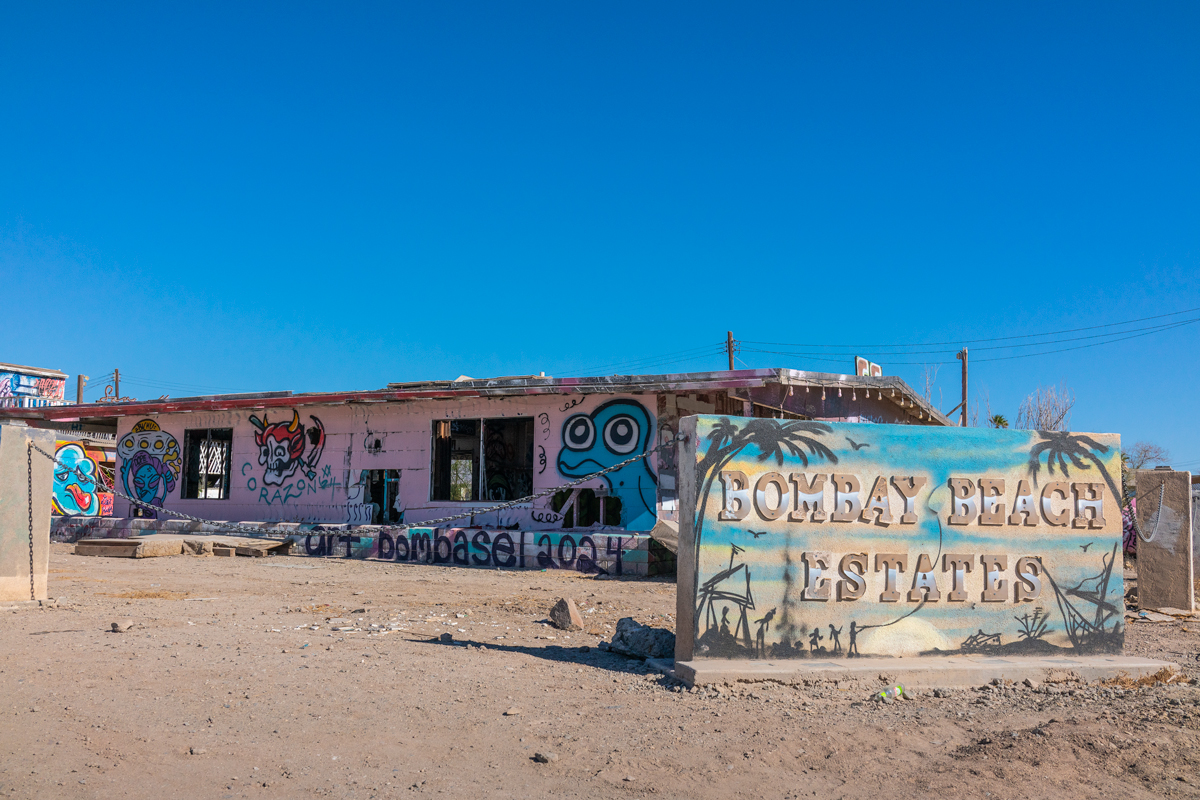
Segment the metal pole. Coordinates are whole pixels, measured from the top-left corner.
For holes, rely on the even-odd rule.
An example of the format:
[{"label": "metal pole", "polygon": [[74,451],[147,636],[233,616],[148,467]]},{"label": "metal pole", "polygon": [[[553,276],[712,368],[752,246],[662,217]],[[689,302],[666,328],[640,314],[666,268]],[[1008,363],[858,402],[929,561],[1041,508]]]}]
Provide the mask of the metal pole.
[{"label": "metal pole", "polygon": [[114,391],[115,399],[119,400],[120,396],[119,385],[119,369],[114,368]]},{"label": "metal pole", "polygon": [[89,378],[85,375],[79,374],[77,377],[77,404],[83,404],[83,396],[86,383]]},{"label": "metal pole", "polygon": [[731,372],[735,369],[734,362],[734,342],[732,333],[730,330],[727,334],[727,344],[728,368]]},{"label": "metal pole", "polygon": [[962,404],[960,414],[960,426],[966,427],[968,423],[968,410],[967,406],[968,388],[968,351],[965,347],[956,355],[962,362]]}]

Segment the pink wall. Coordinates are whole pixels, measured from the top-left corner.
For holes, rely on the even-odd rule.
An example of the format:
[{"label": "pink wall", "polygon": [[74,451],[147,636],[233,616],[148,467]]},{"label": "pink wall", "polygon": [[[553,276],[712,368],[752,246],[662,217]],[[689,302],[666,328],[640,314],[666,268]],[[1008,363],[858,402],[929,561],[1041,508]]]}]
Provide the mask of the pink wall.
[{"label": "pink wall", "polygon": [[[296,407],[303,431],[286,429],[293,420],[292,409],[164,414],[146,418],[128,417],[119,421],[117,445],[117,488],[159,506],[210,519],[337,523],[368,523],[371,516],[358,500],[357,482],[363,469],[400,469],[400,491],[406,522],[414,523],[493,503],[430,502],[432,420],[525,417],[534,419],[533,491],[550,488],[646,450],[657,443],[655,395],[562,395]],[[182,500],[184,429],[232,428],[232,473],[229,499]],[[612,473],[612,485],[595,478],[584,486],[608,489],[623,500],[622,527],[647,531],[655,521],[659,464],[656,455]],[[561,519],[549,510],[549,497],[536,501],[535,506],[474,518],[473,523],[537,530],[561,528]],[[281,447],[283,469],[271,471],[255,438],[263,424],[280,439],[296,436]],[[116,515],[130,516],[130,503],[117,498]],[[576,448],[563,448],[570,419]]]}]

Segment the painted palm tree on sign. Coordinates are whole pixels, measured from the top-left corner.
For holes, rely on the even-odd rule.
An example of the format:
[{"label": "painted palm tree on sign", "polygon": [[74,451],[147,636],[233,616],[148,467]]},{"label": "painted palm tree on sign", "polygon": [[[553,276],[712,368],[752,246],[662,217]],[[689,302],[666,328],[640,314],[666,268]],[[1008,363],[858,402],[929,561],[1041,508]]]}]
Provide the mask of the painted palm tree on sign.
[{"label": "painted palm tree on sign", "polygon": [[1088,471],[1094,466],[1103,476],[1113,496],[1121,501],[1122,493],[1099,456],[1107,453],[1110,449],[1086,435],[1065,432],[1037,431],[1040,440],[1030,450],[1028,469],[1036,487],[1041,464],[1041,457],[1045,454],[1048,473],[1054,475],[1056,461],[1064,478],[1070,476],[1068,468],[1072,465],[1080,470]]},{"label": "painted palm tree on sign", "polygon": [[694,522],[694,545],[697,552],[702,538],[702,529],[713,481],[727,464],[748,447],[755,447],[758,451],[757,459],[761,462],[773,457],[778,465],[783,466],[785,450],[807,467],[810,457],[822,458],[836,464],[838,460],[836,454],[818,438],[832,432],[830,425],[806,420],[781,420],[761,418],[751,419],[740,427],[726,417],[722,417],[713,427],[707,438],[709,443],[707,450],[697,466],[701,487],[699,493],[700,502]]}]

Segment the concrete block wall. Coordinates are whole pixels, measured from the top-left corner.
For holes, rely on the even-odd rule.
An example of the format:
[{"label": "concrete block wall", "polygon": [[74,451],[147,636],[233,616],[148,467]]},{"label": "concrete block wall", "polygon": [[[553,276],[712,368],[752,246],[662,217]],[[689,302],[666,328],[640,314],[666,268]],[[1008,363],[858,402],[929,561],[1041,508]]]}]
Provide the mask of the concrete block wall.
[{"label": "concrete block wall", "polygon": [[[47,599],[47,583],[53,468],[52,461],[34,451],[31,465],[28,459],[28,447],[31,442],[48,453],[54,453],[55,437],[54,432],[7,424],[0,426],[0,601]],[[30,553],[31,535],[32,539],[33,581],[32,598],[30,583]],[[30,529],[30,485],[32,489],[32,535]]]}]

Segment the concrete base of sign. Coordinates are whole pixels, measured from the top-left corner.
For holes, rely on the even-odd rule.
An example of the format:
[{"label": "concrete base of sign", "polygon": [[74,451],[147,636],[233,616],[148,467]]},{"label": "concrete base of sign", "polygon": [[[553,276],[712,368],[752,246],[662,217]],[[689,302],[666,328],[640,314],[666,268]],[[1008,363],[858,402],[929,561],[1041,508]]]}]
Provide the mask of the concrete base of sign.
[{"label": "concrete base of sign", "polygon": [[1093,681],[1127,676],[1133,679],[1153,674],[1165,668],[1178,670],[1177,665],[1165,661],[1129,656],[1024,657],[950,656],[939,657],[862,658],[843,661],[817,660],[808,661],[708,659],[674,663],[673,676],[689,685],[771,681],[788,684],[805,684],[830,681],[857,683],[867,692],[886,683],[902,683],[907,689],[919,691],[941,688],[965,688],[978,686],[1000,679],[1018,682],[1028,679],[1039,683],[1075,680]]}]

